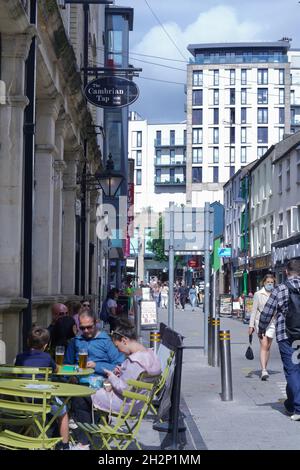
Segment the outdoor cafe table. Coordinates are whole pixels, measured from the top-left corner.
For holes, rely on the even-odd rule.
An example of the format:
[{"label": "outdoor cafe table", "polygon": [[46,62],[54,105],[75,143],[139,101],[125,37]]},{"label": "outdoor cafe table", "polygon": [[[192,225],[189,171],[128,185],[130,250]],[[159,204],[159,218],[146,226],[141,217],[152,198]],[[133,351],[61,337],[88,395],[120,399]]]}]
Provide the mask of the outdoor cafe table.
[{"label": "outdoor cafe table", "polygon": [[61,382],[39,381],[16,379],[1,380],[0,387],[5,395],[5,390],[14,390],[17,398],[18,396],[18,391],[36,391],[51,393],[51,398],[58,397],[61,399],[63,405],[59,406],[53,399],[53,404],[58,405],[56,410],[53,414],[52,417],[45,427],[44,432],[48,430],[54,421],[59,415],[64,405],[67,405],[70,399],[76,397],[89,397],[97,391],[86,386]]}]

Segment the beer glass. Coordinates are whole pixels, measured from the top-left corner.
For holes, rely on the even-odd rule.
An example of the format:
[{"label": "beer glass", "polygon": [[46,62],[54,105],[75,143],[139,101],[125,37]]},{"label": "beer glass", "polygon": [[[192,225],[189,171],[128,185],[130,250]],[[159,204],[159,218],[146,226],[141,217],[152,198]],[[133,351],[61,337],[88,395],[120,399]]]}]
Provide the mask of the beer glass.
[{"label": "beer glass", "polygon": [[88,366],[87,365],[88,352],[86,348],[81,348],[79,351],[79,367],[80,369],[84,369]]},{"label": "beer glass", "polygon": [[64,346],[56,346],[55,353],[55,361],[57,365],[62,366],[64,361],[64,356],[65,350]]}]

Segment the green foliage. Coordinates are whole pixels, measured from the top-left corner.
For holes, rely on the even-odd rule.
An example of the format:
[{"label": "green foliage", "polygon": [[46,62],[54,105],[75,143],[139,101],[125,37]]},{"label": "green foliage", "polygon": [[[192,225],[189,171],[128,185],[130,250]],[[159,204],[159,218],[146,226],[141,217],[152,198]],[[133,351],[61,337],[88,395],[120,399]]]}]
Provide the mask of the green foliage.
[{"label": "green foliage", "polygon": [[168,257],[165,255],[164,250],[163,226],[163,217],[161,216],[160,215],[157,226],[154,231],[150,233],[150,235],[151,239],[147,242],[147,247],[154,255],[154,259],[157,261],[164,262],[162,261],[167,261]]}]

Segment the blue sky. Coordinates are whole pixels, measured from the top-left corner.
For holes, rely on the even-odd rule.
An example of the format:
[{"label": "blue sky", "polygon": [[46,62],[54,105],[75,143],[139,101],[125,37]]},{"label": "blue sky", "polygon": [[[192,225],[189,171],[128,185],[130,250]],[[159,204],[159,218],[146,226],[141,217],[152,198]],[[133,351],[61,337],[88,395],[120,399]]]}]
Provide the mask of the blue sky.
[{"label": "blue sky", "polygon": [[[130,33],[131,39],[131,62],[134,66],[144,68],[140,78],[135,80],[140,89],[140,96],[131,109],[136,111],[151,122],[171,122],[185,120],[184,105],[185,101],[184,86],[179,84],[158,82],[154,80],[161,80],[180,83],[186,83],[186,66],[185,62],[190,56],[186,48],[189,43],[268,40],[272,41],[287,37],[292,38],[291,47],[300,48],[300,5],[297,0],[229,0],[225,2],[214,0],[146,0],[116,0],[116,4],[134,7],[134,30]],[[155,13],[172,39],[170,40],[149,9],[147,2]],[[140,54],[162,57],[166,59],[151,58]],[[148,64],[141,60],[153,63]]]}]

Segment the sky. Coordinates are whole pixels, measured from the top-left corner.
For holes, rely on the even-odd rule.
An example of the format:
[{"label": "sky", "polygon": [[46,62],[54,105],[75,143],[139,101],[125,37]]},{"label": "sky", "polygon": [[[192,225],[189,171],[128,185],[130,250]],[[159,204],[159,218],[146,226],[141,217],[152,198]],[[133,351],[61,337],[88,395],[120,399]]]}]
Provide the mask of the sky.
[{"label": "sky", "polygon": [[130,64],[143,69],[139,78],[134,78],[140,90],[140,96],[130,110],[136,111],[145,119],[152,123],[177,122],[185,120],[184,105],[186,96],[184,92],[184,84],[186,80],[186,64],[191,56],[187,49],[188,44],[212,42],[267,41],[275,41],[285,37],[292,38],[291,47],[300,48],[300,3],[296,0],[230,0],[223,2],[216,0],[117,0],[116,5],[123,5],[134,8],[134,21],[133,30],[130,34]]}]

